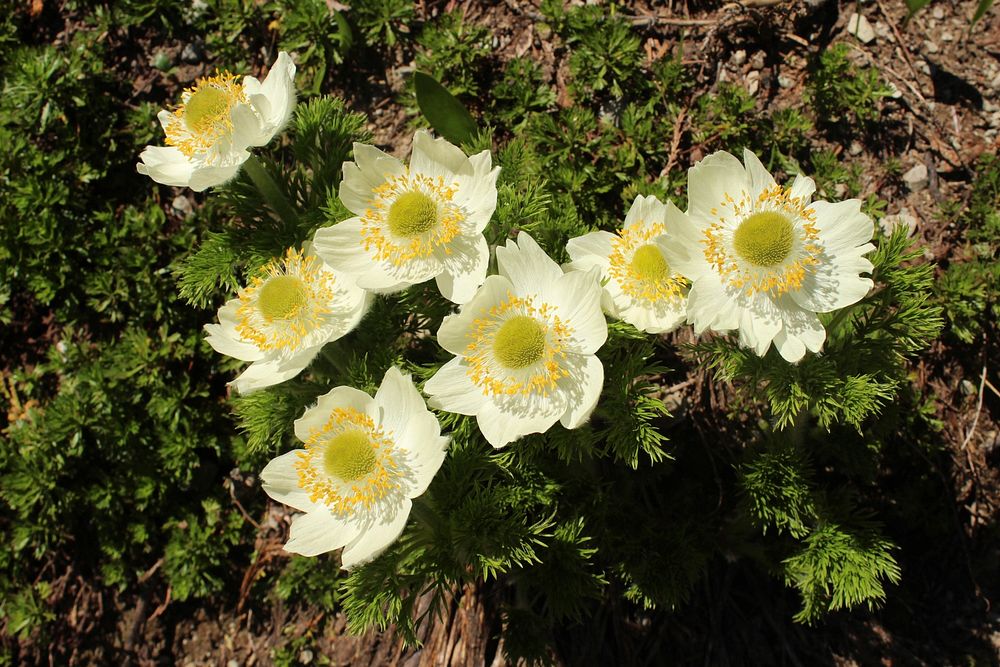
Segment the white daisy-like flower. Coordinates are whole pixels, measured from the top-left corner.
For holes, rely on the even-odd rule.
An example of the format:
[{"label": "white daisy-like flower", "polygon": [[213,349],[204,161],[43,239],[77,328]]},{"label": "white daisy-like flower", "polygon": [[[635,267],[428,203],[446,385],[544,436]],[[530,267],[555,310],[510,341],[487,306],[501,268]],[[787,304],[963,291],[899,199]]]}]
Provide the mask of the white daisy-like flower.
[{"label": "white daisy-like flower", "polygon": [[601,288],[597,270],[565,273],[525,232],[520,232],[516,245],[512,240],[496,251],[499,275],[490,276],[473,298],[456,313],[445,318],[437,334],[439,344],[456,357],[444,365],[423,387],[432,407],[466,415],[475,415],[482,434],[497,449],[527,434],[547,431],[558,420],[569,430],[584,424],[597,404],[603,383],[603,366],[594,354],[607,339],[607,324],[601,309]]},{"label": "white daisy-like flower", "polygon": [[854,199],[841,202],[810,201],[816,185],[812,179],[798,174],[789,187],[779,186],[753,153],[744,151],[744,165],[730,153],[716,152],[689,169],[689,207],[686,214],[669,204],[667,221],[690,251],[686,259],[678,259],[673,267],[691,280],[688,314],[697,334],[707,329],[721,331],[738,329],[741,344],[764,356],[772,340],[782,357],[794,364],[808,351],[820,352],[827,332],[816,314],[840,309],[861,300],[873,286],[873,281],[859,274],[871,272],[874,266],[863,256],[875,248],[870,242],[874,231],[873,221],[861,211],[861,201]]},{"label": "white daisy-like flower", "polygon": [[287,53],[281,52],[264,81],[246,75],[240,83],[235,76],[227,72],[197,80],[195,85],[182,93],[180,106],[173,111],[160,110],[158,118],[165,131],[167,146],[147,146],[141,154],[136,170],[161,184],[191,188],[199,192],[232,179],[250,156],[248,148],[266,145],[288,122],[295,105],[294,78],[296,67]]},{"label": "white daisy-like flower", "polygon": [[686,316],[688,281],[671,268],[674,256],[686,256],[688,250],[680,246],[667,230],[666,207],[655,196],[636,196],[626,216],[622,229],[616,234],[605,231],[596,231],[570,240],[566,247],[572,261],[565,266],[569,270],[587,270],[598,267],[604,288],[602,304],[607,313],[630,324],[643,331],[656,334],[671,331],[681,324]]},{"label": "white daisy-like flower", "polygon": [[404,376],[396,367],[389,368],[374,398],[356,389],[340,385],[321,397],[294,424],[295,435],[306,445],[275,458],[262,471],[263,488],[270,497],[305,513],[294,518],[285,550],[306,556],[313,556],[342,547],[342,568],[349,569],[378,557],[402,533],[411,509],[412,499],[424,493],[444,460],[449,438],[441,436],[438,420],[427,408],[409,375]]},{"label": "white daisy-like flower", "polygon": [[219,324],[206,324],[207,340],[217,352],[253,363],[232,382],[239,393],[244,394],[283,382],[297,375],[310,363],[324,345],[345,335],[359,323],[366,311],[370,300],[365,292],[313,254],[289,249],[284,258],[274,260],[231,300],[218,310]]},{"label": "white daisy-like flower", "polygon": [[409,166],[370,145],[354,143],[354,162],[345,163],[339,193],[341,201],[356,216],[316,232],[314,239],[316,250],[331,266],[357,277],[358,286],[386,294],[435,278],[441,293],[454,303],[466,303],[485,280],[490,251],[483,233],[498,203],[496,184],[499,168],[492,168],[489,150],[468,158],[459,148],[441,138],[435,139],[421,129],[415,133]]}]

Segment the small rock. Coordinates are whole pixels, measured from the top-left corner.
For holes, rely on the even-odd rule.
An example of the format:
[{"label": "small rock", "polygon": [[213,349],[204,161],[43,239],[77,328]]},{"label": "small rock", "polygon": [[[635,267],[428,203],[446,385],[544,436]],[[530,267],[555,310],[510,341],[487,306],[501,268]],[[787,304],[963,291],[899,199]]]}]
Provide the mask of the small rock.
[{"label": "small rock", "polygon": [[847,193],[847,185],[843,183],[837,183],[834,187],[834,193],[838,199],[845,197]]},{"label": "small rock", "polygon": [[758,92],[760,84],[759,80],[761,75],[756,71],[752,71],[747,74],[746,80],[747,82],[747,88],[750,95],[754,95]]},{"label": "small rock", "polygon": [[227,667],[240,667],[240,664],[238,660],[234,659],[230,659],[227,663]]},{"label": "small rock", "polygon": [[885,216],[880,221],[880,226],[884,234],[888,237],[897,227],[904,226],[907,230],[907,237],[913,236],[916,230],[917,220],[906,208],[902,208],[899,213]]},{"label": "small rock", "polygon": [[314,656],[313,652],[309,649],[305,649],[300,652],[298,657],[299,663],[307,665],[312,662]]},{"label": "small rock", "polygon": [[180,55],[181,60],[186,63],[193,64],[200,63],[204,58],[204,51],[202,47],[195,43],[188,43],[183,48]]},{"label": "small rock", "polygon": [[983,102],[983,110],[988,113],[992,113],[1000,110],[1000,107],[989,99],[984,97]]},{"label": "small rock", "polygon": [[193,207],[190,200],[185,195],[178,195],[173,199],[171,204],[173,209],[181,213],[186,217],[193,213]]},{"label": "small rock", "polygon": [[861,42],[866,44],[872,42],[876,36],[875,30],[864,16],[854,12],[849,19],[847,29],[849,34],[856,36]]},{"label": "small rock", "polygon": [[874,29],[877,37],[884,39],[888,39],[891,34],[891,30],[889,26],[883,22],[879,21],[874,24]]},{"label": "small rock", "polygon": [[963,379],[960,384],[961,392],[966,395],[970,395],[977,394],[978,392],[976,385],[968,379]]},{"label": "small rock", "polygon": [[923,44],[926,51],[931,54],[938,53],[939,49],[938,45],[934,42],[929,40],[925,40]]},{"label": "small rock", "polygon": [[848,149],[849,154],[853,156],[860,155],[863,151],[863,146],[857,141],[852,141]]},{"label": "small rock", "polygon": [[992,89],[996,90],[1000,90],[1000,72],[990,81],[989,85]]},{"label": "small rock", "polygon": [[925,74],[930,76],[931,70],[930,65],[924,60],[920,60],[916,62],[916,68]]},{"label": "small rock", "polygon": [[932,13],[933,18],[941,21],[944,17],[944,9],[939,5],[933,8]]},{"label": "small rock", "polygon": [[790,77],[783,74],[778,76],[778,83],[780,87],[786,89],[791,88],[794,84],[794,80]]},{"label": "small rock", "polygon": [[914,166],[903,175],[902,179],[911,192],[917,192],[924,189],[928,185],[929,181],[927,166],[921,163]]},{"label": "small rock", "polygon": [[764,51],[757,51],[752,57],[750,61],[750,65],[752,70],[758,70],[763,69],[765,61],[765,55]]},{"label": "small rock", "polygon": [[732,54],[730,62],[735,66],[741,66],[746,62],[747,58],[747,52],[743,49],[739,49]]},{"label": "small rock", "polygon": [[941,33],[940,39],[945,42],[950,42],[954,40],[954,37],[952,33],[946,31]]},{"label": "small rock", "polygon": [[894,99],[898,99],[902,97],[902,93],[896,85],[892,81],[887,81],[886,85],[891,91],[889,97]]}]

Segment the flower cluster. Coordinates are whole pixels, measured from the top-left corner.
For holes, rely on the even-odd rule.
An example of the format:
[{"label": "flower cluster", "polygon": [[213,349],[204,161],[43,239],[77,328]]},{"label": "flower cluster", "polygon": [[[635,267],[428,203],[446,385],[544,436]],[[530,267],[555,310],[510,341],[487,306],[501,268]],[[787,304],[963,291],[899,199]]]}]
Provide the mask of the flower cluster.
[{"label": "flower cluster", "polygon": [[[218,312],[219,323],[207,325],[208,342],[221,353],[252,363],[233,383],[237,392],[247,393],[288,380],[305,370],[323,346],[359,326],[374,294],[390,294],[432,279],[458,311],[446,317],[436,334],[439,345],[453,356],[423,385],[431,408],[475,417],[484,439],[499,449],[528,434],[547,432],[557,421],[568,430],[584,425],[599,402],[605,372],[597,353],[609,336],[605,313],[652,335],[692,323],[696,332],[737,330],[740,343],[763,357],[773,343],[781,357],[793,363],[820,351],[827,335],[818,315],[858,302],[873,287],[867,258],[874,227],[856,200],[834,203],[812,200],[814,181],[800,175],[788,186],[779,186],[753,153],[745,151],[743,162],[725,152],[714,153],[689,169],[687,212],[651,196],[637,196],[618,231],[596,231],[568,241],[569,263],[560,267],[525,231],[495,249],[497,274],[487,276],[491,253],[484,233],[497,206],[497,173],[488,150],[470,157],[452,143],[418,130],[408,164],[370,145],[354,144],[354,161],[345,163],[338,196],[353,217],[317,231],[310,242],[270,262]],[[403,532],[413,499],[425,491],[446,457],[447,439],[411,379],[392,366],[374,397],[347,386],[333,388],[295,422],[295,433],[305,446],[272,460],[261,474],[267,494],[305,513],[294,520],[286,550],[310,556],[343,547],[342,564],[346,569],[374,558]],[[229,180],[249,157],[248,147],[265,145],[288,119],[294,102],[294,66],[283,52],[265,82],[223,74],[200,81],[183,95],[180,108],[160,115],[169,147],[147,147],[138,169],[162,183],[202,189]]]}]

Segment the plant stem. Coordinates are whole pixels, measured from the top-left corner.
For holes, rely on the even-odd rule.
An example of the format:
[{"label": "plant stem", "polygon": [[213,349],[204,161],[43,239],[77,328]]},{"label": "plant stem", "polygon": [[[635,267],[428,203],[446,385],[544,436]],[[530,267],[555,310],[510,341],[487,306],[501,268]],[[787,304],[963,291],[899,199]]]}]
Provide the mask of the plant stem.
[{"label": "plant stem", "polygon": [[267,171],[257,157],[252,154],[244,164],[244,168],[265,201],[285,224],[295,228],[299,227],[299,219],[298,215],[279,186]]}]

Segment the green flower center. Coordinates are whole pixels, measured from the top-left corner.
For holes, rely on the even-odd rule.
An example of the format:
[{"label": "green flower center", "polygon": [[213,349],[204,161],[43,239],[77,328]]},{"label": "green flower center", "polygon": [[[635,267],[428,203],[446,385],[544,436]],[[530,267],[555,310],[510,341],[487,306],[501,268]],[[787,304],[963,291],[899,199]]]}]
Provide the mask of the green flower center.
[{"label": "green flower center", "polygon": [[769,267],[782,263],[791,252],[794,240],[794,232],[792,222],[783,214],[771,211],[754,213],[742,221],[736,230],[733,239],[733,245],[738,255],[744,260],[756,266]]},{"label": "green flower center", "polygon": [[365,432],[357,430],[341,432],[327,442],[323,458],[324,468],[328,474],[347,482],[351,482],[364,478],[373,472],[376,466],[376,455],[370,439]]},{"label": "green flower center", "polygon": [[631,261],[630,268],[639,279],[645,282],[659,282],[668,278],[670,274],[670,268],[661,251],[656,244],[645,244],[636,250]]},{"label": "green flower center", "polygon": [[261,314],[270,320],[279,320],[290,319],[307,303],[308,295],[305,283],[295,276],[279,275],[271,278],[265,283],[259,291],[257,304]]},{"label": "green flower center", "polygon": [[184,106],[184,120],[189,129],[195,132],[201,131],[207,125],[212,125],[229,111],[229,97],[225,91],[211,85],[198,88],[189,98]]},{"label": "green flower center", "polygon": [[436,202],[428,195],[417,191],[411,191],[399,195],[391,206],[388,213],[388,224],[391,231],[395,236],[407,238],[420,235],[432,229],[438,223],[438,211]]},{"label": "green flower center", "polygon": [[546,343],[545,329],[531,316],[517,316],[507,320],[496,333],[493,344],[494,355],[498,362],[507,369],[521,369],[538,362],[544,355]]}]

